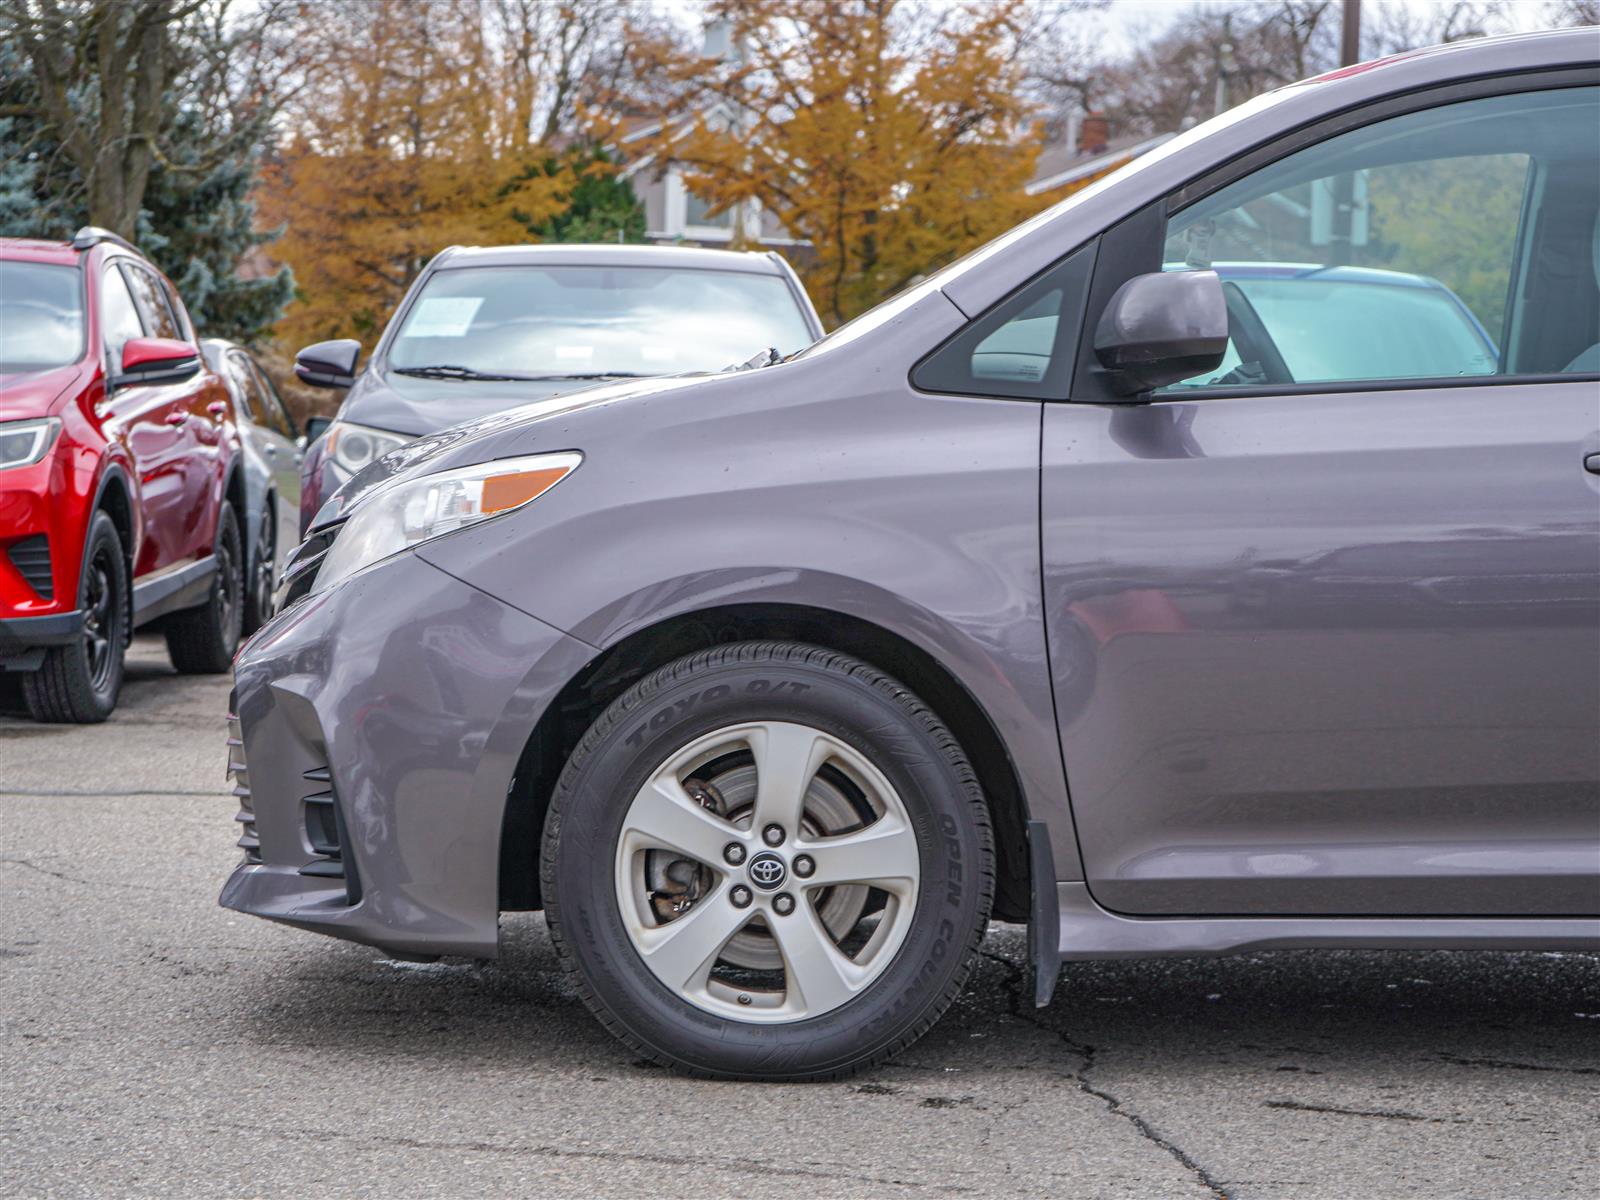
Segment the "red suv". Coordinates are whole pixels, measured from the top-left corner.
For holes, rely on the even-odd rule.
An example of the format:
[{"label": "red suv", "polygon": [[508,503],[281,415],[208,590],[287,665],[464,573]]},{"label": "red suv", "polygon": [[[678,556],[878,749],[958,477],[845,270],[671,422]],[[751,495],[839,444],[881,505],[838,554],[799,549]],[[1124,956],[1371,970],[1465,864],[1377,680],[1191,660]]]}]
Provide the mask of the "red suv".
[{"label": "red suv", "polygon": [[21,673],[22,693],[36,720],[93,723],[110,715],[122,681],[124,655],[132,628],[160,620],[175,668],[188,672],[226,671],[240,636],[244,572],[239,520],[243,502],[232,401],[224,381],[206,367],[187,314],[169,282],[120,237],[87,227],[69,244],[0,238],[0,671]]}]

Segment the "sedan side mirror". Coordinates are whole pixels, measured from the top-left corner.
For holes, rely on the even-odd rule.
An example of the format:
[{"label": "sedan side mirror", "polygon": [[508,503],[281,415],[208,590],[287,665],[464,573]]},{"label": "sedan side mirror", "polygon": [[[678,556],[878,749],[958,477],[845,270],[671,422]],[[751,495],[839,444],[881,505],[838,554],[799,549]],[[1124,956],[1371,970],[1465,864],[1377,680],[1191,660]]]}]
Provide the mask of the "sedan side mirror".
[{"label": "sedan side mirror", "polygon": [[119,372],[108,379],[108,386],[113,389],[134,385],[181,382],[194,376],[200,370],[200,357],[197,348],[186,342],[174,339],[141,337],[128,339],[123,345]]},{"label": "sedan side mirror", "polygon": [[1113,389],[1122,394],[1138,393],[1174,383],[1219,366],[1227,349],[1229,330],[1227,306],[1218,274],[1207,269],[1142,274],[1126,281],[1112,297],[1097,327],[1094,345],[1099,362],[1110,371]]},{"label": "sedan side mirror", "polygon": [[296,443],[300,449],[304,450],[319,439],[333,423],[331,419],[320,416],[311,416],[306,419],[303,433]]},{"label": "sedan side mirror", "polygon": [[295,359],[295,373],[298,379],[311,386],[330,388],[348,388],[353,385],[361,349],[360,343],[352,339],[338,339],[315,344],[300,350]]}]

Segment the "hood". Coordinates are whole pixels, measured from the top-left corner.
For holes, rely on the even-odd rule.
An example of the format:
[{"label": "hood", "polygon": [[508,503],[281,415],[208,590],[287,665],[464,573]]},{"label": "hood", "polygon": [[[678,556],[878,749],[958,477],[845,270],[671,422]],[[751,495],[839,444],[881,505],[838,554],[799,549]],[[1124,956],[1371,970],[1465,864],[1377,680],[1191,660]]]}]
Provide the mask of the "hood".
[{"label": "hood", "polygon": [[77,364],[24,373],[0,374],[0,420],[27,419],[48,416],[52,411],[56,402],[76,380],[82,368]]},{"label": "hood", "polygon": [[[598,385],[495,411],[473,420],[422,437],[393,451],[365,467],[334,492],[311,522],[308,532],[342,519],[357,502],[396,479],[542,450],[582,449],[580,437],[572,431],[568,419],[593,409],[625,402],[637,402],[727,376],[698,374],[623,381],[607,385]],[[547,444],[530,447],[527,440],[547,425],[553,433]],[[442,382],[443,387],[477,386],[488,390],[489,384],[471,385]],[[353,420],[362,419],[342,411],[341,415]]]},{"label": "hood", "polygon": [[368,370],[358,379],[341,407],[340,418],[354,423],[413,436],[422,436],[562,394],[595,386],[587,381],[480,382],[428,379],[397,374],[387,370]]}]

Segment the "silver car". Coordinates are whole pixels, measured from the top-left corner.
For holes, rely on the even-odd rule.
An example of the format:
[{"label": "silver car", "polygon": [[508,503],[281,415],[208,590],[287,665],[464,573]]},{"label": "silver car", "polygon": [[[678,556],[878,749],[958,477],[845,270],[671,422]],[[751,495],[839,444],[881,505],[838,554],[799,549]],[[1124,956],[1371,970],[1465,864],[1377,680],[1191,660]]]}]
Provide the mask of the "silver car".
[{"label": "silver car", "polygon": [[306,443],[270,378],[246,349],[224,339],[201,339],[201,350],[210,368],[225,380],[233,396],[241,445],[241,465],[246,503],[244,524],[246,592],[243,619],[245,633],[253,632],[272,615],[274,586],[279,566],[298,540],[300,497],[300,469]]},{"label": "silver car", "polygon": [[1455,44],[1339,72],[1261,97],[1163,146],[786,360],[744,371],[617,383],[537,402],[415,441],[358,472],[324,507],[285,573],[282,612],[236,660],[232,754],[244,854],[221,894],[227,907],[412,956],[496,956],[501,912],[541,908],[573,984],[597,1017],[637,1052],[691,1073],[740,1078],[828,1078],[879,1060],[921,1036],[960,992],[990,918],[1029,924],[1036,1000],[1047,1001],[1063,961],[1291,947],[1600,948],[1600,46],[1592,30]]}]

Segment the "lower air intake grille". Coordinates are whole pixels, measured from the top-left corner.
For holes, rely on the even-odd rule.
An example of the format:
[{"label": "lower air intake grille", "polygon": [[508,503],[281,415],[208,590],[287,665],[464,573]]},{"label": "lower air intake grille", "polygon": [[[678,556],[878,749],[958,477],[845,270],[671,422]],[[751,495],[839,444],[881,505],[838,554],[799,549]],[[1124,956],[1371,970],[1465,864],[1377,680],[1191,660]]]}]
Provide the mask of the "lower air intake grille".
[{"label": "lower air intake grille", "polygon": [[48,600],[53,599],[54,592],[50,550],[47,536],[35,535],[17,542],[10,547],[8,555],[13,565],[27,583],[41,599]]},{"label": "lower air intake grille", "polygon": [[240,722],[231,705],[228,715],[228,756],[227,777],[233,781],[233,794],[241,806],[233,819],[242,825],[242,834],[236,844],[244,851],[246,864],[261,864],[260,846],[256,828],[247,767],[245,760]]},{"label": "lower air intake grille", "polygon": [[318,857],[300,869],[302,875],[345,880],[350,905],[358,903],[361,896],[359,878],[345,859],[346,833],[330,771],[325,766],[304,771],[303,777],[307,782],[322,789],[306,795],[302,799],[307,840]]}]

